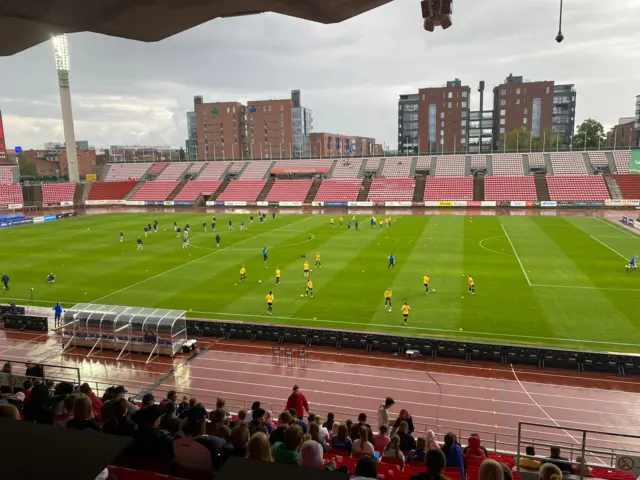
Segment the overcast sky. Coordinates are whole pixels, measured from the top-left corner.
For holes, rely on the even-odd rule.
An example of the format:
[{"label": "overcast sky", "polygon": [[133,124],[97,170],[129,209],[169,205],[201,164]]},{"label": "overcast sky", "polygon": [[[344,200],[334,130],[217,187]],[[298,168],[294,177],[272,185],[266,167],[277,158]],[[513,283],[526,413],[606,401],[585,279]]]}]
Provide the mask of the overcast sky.
[{"label": "overcast sky", "polygon": [[[577,91],[577,123],[590,116],[608,126],[617,123],[618,117],[634,115],[635,96],[640,94],[639,28],[640,0],[566,0],[563,23],[564,43],[556,44],[559,0],[455,0],[453,26],[446,31],[426,32],[422,29],[419,0],[398,0],[338,25],[327,25],[271,14],[216,20],[158,43],[148,44],[85,33],[69,36],[71,81],[76,137],[99,147],[114,144],[163,144],[183,147],[186,136],[186,111],[192,109],[193,96],[201,93],[206,101],[241,101],[289,97],[291,89],[301,89],[303,105],[313,110],[314,130],[372,137],[396,147],[397,100],[400,93],[416,93],[418,88],[442,85],[456,77],[472,87],[472,108],[478,108],[477,83],[485,79],[489,96],[484,105],[492,105],[491,89],[511,72],[527,79],[574,83]],[[51,43],[46,43],[10,57],[1,57],[0,108],[3,114],[7,147],[42,148],[44,141],[64,141]]]}]

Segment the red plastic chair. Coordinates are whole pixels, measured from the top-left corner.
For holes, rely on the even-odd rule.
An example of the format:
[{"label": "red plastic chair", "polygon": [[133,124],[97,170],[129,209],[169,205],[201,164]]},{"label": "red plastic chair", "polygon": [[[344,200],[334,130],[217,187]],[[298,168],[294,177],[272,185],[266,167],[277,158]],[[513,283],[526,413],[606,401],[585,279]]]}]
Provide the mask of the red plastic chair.
[{"label": "red plastic chair", "polygon": [[148,471],[134,470],[121,467],[110,466],[108,467],[109,475],[109,480],[159,480],[160,477],[154,472]]},{"label": "red plastic chair", "polygon": [[[380,460],[381,463],[384,463],[392,465],[396,465],[402,468],[404,464],[404,460],[394,457],[381,457]],[[420,471],[422,472],[425,470],[423,469]]]}]

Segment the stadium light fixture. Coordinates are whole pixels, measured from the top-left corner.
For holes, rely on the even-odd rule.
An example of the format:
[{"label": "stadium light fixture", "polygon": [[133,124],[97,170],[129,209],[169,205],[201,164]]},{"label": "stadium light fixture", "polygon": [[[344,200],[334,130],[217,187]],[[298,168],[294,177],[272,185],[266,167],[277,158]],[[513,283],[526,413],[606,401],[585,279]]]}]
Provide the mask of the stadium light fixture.
[{"label": "stadium light fixture", "polygon": [[66,33],[60,35],[54,36],[52,40],[54,49],[54,55],[56,64],[56,68],[59,72],[62,71],[69,71],[69,61],[68,42]]}]

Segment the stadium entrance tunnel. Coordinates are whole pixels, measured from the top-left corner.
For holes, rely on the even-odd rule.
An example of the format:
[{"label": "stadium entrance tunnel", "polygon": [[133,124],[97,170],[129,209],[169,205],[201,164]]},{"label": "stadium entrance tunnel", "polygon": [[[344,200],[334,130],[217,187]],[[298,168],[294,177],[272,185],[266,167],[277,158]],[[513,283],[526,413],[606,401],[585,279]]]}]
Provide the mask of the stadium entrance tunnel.
[{"label": "stadium entrance tunnel", "polygon": [[356,349],[388,353],[415,359],[427,357],[461,360],[468,362],[480,361],[498,363],[502,365],[523,365],[547,368],[575,369],[581,372],[590,372],[613,373],[619,376],[640,375],[640,356],[636,355],[539,347],[451,340],[358,332],[345,330],[335,330],[237,322],[187,319],[186,324],[187,331],[190,337],[215,337],[225,339],[240,339],[269,342],[280,344],[296,344],[308,347],[315,346]]}]

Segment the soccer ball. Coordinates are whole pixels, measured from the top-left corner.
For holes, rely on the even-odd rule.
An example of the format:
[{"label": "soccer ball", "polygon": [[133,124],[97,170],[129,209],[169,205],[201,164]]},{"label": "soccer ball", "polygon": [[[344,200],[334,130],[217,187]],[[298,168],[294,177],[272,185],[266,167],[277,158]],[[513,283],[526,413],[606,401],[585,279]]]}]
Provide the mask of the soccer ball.
[{"label": "soccer ball", "polygon": [[305,295],[303,294],[299,295],[302,297]]},{"label": "soccer ball", "polygon": [[436,290],[434,289],[431,291],[436,292]]},{"label": "soccer ball", "polygon": [[262,283],[261,279],[260,281],[259,279],[259,283]]},{"label": "soccer ball", "polygon": [[389,308],[388,312],[391,312],[392,310],[393,309]]}]

